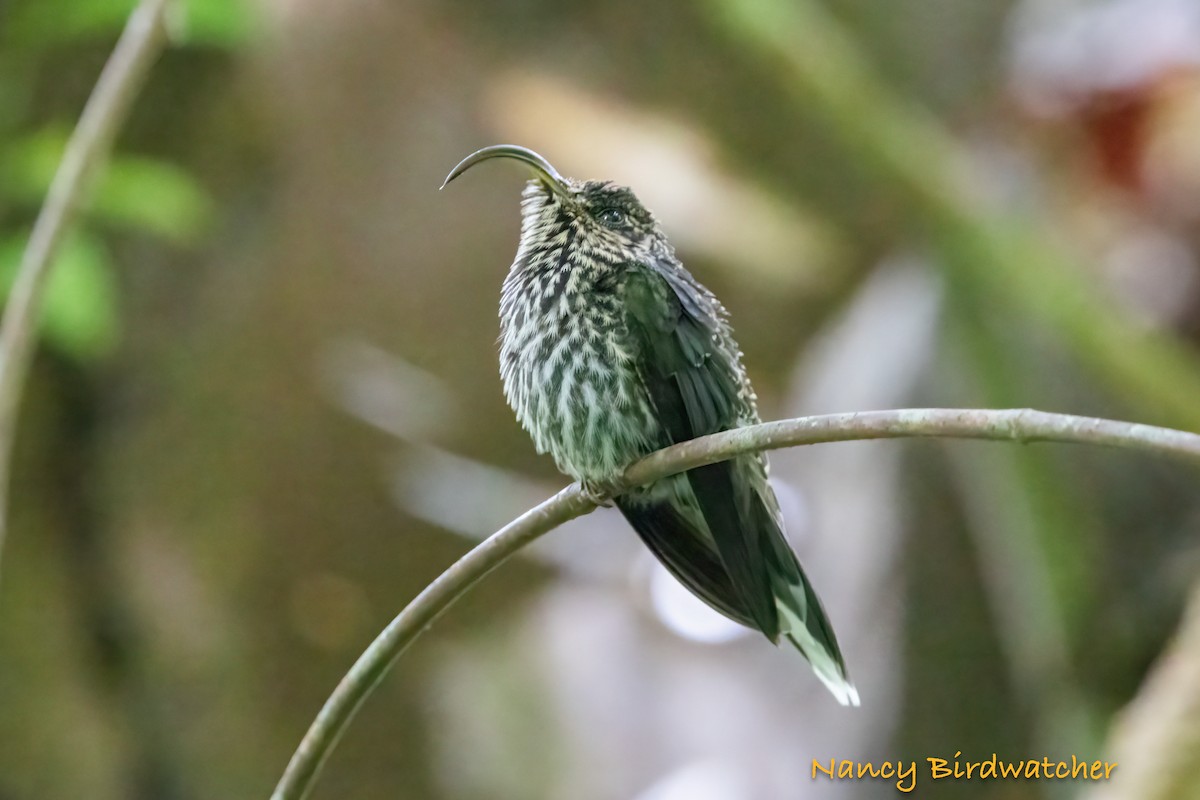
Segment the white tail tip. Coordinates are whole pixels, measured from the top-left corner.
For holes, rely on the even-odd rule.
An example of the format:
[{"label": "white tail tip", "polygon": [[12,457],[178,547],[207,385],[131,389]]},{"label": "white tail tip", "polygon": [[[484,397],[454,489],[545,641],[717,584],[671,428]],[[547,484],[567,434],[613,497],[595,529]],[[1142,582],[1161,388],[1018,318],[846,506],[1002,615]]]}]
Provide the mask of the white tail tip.
[{"label": "white tail tip", "polygon": [[830,677],[820,671],[813,670],[817,676],[841,705],[849,707],[860,707],[859,693],[853,684],[839,677]]},{"label": "white tail tip", "polygon": [[861,706],[857,689],[845,676],[841,666],[823,645],[815,640],[802,621],[784,602],[777,600],[777,607],[785,624],[784,633],[809,661],[814,673],[842,706],[855,707]]}]

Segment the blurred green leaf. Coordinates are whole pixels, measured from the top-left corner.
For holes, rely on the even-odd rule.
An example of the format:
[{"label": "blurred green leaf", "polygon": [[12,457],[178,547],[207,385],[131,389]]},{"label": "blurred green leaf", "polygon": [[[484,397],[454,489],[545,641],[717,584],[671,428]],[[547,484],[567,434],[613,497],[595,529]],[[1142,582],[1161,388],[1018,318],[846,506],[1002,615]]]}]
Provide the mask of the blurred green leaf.
[{"label": "blurred green leaf", "polygon": [[[110,352],[118,339],[117,289],[109,256],[99,238],[84,232],[77,232],[64,241],[52,269],[42,311],[42,333],[47,341],[64,352],[82,361],[91,361]],[[6,296],[10,290],[27,240],[24,235],[0,240],[0,283]]]},{"label": "blurred green leaf", "polygon": [[[137,5],[136,0],[26,0],[19,3],[9,12],[7,24],[0,30],[5,45],[32,48],[78,41],[82,39],[116,36],[123,28],[130,14]],[[177,25],[177,40],[185,44],[225,47],[234,47],[249,36],[253,27],[251,8],[246,0],[180,0],[178,8],[172,11],[172,23]]]},{"label": "blurred green leaf", "polygon": [[210,216],[211,205],[208,196],[185,170],[168,162],[138,157],[120,156],[111,163],[95,197],[93,211],[103,217],[141,227],[181,244],[193,242],[206,226]]},{"label": "blurred green leaf", "polygon": [[[211,217],[211,203],[206,193],[184,169],[164,161],[129,155],[117,155],[109,164],[97,187],[88,211],[99,218],[156,234],[177,244],[188,244],[195,241]],[[62,130],[48,130],[24,138],[0,153],[0,191],[14,201],[36,207],[42,203],[62,155],[67,136]]]}]

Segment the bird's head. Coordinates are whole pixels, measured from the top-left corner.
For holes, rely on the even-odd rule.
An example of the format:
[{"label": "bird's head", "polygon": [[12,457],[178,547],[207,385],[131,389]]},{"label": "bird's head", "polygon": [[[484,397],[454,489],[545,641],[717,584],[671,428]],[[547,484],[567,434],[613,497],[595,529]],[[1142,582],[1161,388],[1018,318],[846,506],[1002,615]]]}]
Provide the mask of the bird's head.
[{"label": "bird's head", "polygon": [[584,257],[573,261],[613,265],[660,255],[671,255],[671,248],[656,220],[629,188],[607,181],[590,180],[582,181],[563,177],[546,159],[529,149],[514,145],[494,145],[475,152],[458,164],[446,178],[443,187],[471,167],[488,159],[502,157],[516,159],[534,172],[523,193],[521,251],[527,255],[568,247]]}]

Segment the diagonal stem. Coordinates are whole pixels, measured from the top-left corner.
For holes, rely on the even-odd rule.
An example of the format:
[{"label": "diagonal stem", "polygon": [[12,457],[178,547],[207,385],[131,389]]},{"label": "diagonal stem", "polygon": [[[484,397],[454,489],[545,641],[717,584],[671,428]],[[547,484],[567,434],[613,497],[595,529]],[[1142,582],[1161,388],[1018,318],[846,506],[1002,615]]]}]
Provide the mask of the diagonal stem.
[{"label": "diagonal stem", "polygon": [[[765,423],[715,434],[665,448],[642,459],[628,469],[618,489],[625,490],[707,464],[758,451],[838,441],[915,437],[963,438],[1008,441],[1081,443],[1121,447],[1181,458],[1200,466],[1200,434],[1132,423],[1022,409],[1004,410],[962,409],[909,409],[826,415]],[[514,520],[463,556],[409,603],[364,652],[340,682],[304,736],[273,793],[272,800],[300,800],[308,794],[316,775],[360,706],[405,649],[452,604],[484,576],[524,546],[570,520],[591,512],[597,506],[574,484]]]},{"label": "diagonal stem", "polygon": [[114,140],[151,68],[167,42],[166,11],[169,0],[143,0],[131,15],[118,42],[106,64],[70,138],[24,252],[0,324],[0,556],[8,527],[8,500],[12,454],[21,395],[34,350],[41,307],[55,255],[79,211],[94,176],[107,160]]}]

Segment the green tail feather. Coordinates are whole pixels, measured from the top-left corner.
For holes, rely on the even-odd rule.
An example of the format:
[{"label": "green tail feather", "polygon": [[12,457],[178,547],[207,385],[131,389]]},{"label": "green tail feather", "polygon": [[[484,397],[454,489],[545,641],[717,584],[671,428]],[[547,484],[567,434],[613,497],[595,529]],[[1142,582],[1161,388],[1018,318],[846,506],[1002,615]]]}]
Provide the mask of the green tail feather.
[{"label": "green tail feather", "polygon": [[[808,613],[815,613],[817,625],[812,627],[806,623],[791,605],[799,598],[777,598],[777,607],[781,624],[781,632],[801,653],[810,663],[815,674],[843,706],[860,706],[858,691],[848,677],[836,640],[823,634],[828,627],[825,623],[823,610],[817,605],[805,604]],[[795,587],[803,592],[806,587]],[[809,596],[816,598],[808,591]]]}]

